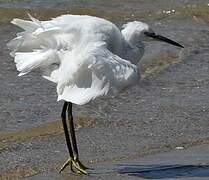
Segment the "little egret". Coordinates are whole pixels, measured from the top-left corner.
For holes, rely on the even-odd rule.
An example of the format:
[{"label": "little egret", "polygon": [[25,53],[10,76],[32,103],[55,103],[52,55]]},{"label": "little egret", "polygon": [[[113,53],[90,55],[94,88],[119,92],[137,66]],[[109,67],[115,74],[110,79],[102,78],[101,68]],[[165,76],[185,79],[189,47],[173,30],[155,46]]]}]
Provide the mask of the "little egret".
[{"label": "little egret", "polygon": [[84,15],[63,15],[52,19],[48,21],[41,21],[29,15],[30,20],[14,19],[10,22],[18,26],[25,31],[17,33],[17,37],[12,40],[8,43],[8,47],[11,51],[11,55],[13,58],[20,76],[24,75],[38,68],[44,78],[57,84],[58,101],[64,99],[64,103],[61,115],[65,136],[69,153],[69,157],[62,167],[60,171],[64,170],[69,165],[71,169],[75,173],[87,174],[86,167],[80,162],[73,121],[72,108],[72,104],[83,105],[96,98],[108,94],[114,94],[132,85],[137,83],[140,77],[138,68],[136,64],[140,60],[144,53],[144,46],[143,41],[148,41],[155,40],[167,42],[178,47],[183,48],[179,43],[157,34],[145,23],[137,21],[129,22],[123,26],[121,31],[114,24],[107,20],[101,18]]}]

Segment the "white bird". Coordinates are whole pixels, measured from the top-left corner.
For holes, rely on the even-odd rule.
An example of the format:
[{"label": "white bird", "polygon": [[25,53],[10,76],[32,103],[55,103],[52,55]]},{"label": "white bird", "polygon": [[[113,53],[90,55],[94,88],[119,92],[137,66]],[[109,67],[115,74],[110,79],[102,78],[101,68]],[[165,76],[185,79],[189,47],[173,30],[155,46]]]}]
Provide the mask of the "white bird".
[{"label": "white bird", "polygon": [[[72,108],[72,104],[82,105],[87,103],[97,97],[112,93],[114,94],[132,85],[137,83],[140,77],[137,64],[144,53],[144,46],[143,41],[157,40],[164,41],[179,47],[183,46],[165,37],[155,34],[153,30],[146,24],[138,21],[130,22],[124,25],[121,32],[118,27],[109,21],[101,18],[84,15],[63,15],[52,19],[48,21],[40,21],[29,15],[31,20],[13,19],[11,23],[18,26],[25,31],[18,33],[16,37],[7,44],[11,51],[11,55],[14,59],[20,77],[34,70],[39,69],[43,77],[57,84],[58,101],[65,100],[63,107],[61,116],[70,157],[62,167],[61,172],[66,166],[70,165],[72,172],[87,174],[86,167],[80,162],[73,123]],[[66,114],[68,116],[70,132],[69,137]]]}]

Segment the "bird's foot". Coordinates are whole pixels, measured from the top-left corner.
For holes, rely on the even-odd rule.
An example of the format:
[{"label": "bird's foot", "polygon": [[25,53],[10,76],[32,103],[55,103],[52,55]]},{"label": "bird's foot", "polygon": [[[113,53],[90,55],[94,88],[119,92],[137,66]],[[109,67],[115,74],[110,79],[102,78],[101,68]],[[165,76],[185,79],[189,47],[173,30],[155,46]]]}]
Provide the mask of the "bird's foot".
[{"label": "bird's foot", "polygon": [[67,166],[70,166],[71,171],[78,174],[83,174],[87,175],[88,174],[86,170],[89,169],[81,163],[79,159],[73,159],[69,158],[64,164],[61,168],[60,170],[60,174]]}]

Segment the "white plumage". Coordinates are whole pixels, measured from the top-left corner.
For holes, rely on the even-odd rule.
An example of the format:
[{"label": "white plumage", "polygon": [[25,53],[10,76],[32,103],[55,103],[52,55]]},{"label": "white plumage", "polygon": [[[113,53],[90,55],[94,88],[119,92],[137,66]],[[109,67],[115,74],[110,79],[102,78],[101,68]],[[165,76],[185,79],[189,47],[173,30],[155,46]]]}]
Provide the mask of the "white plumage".
[{"label": "white plumage", "polygon": [[151,38],[144,35],[147,31],[152,38],[154,33],[148,25],[138,21],[130,22],[124,25],[121,31],[111,22],[101,18],[84,15],[63,15],[48,21],[40,21],[29,15],[30,21],[19,19],[13,19],[11,23],[25,30],[17,34],[17,37],[9,42],[8,46],[11,50],[11,56],[13,56],[18,71],[20,71],[19,76],[24,75],[38,68],[41,70],[43,77],[57,84],[57,88],[58,100],[63,100],[77,104],[82,105],[99,96],[117,92],[135,83],[139,80],[139,74],[137,64],[144,52],[144,46],[141,41]]},{"label": "white plumage", "polygon": [[31,21],[15,19],[11,22],[25,30],[17,34],[17,37],[9,42],[8,46],[11,50],[11,54],[14,58],[15,63],[20,76],[24,75],[36,69],[40,69],[43,77],[57,84],[57,88],[58,100],[64,100],[61,116],[62,121],[69,154],[69,157],[60,170],[61,173],[68,165],[73,172],[81,174],[88,174],[86,166],[82,164],[79,158],[72,113],[72,103],[80,105],[85,104],[97,97],[111,93],[115,93],[138,82],[139,78],[139,74],[137,64],[144,52],[144,46],[142,41],[154,39],[167,42],[179,47],[183,46],[165,37],[156,34],[151,30],[147,24],[136,21],[128,23],[123,26],[122,32],[112,23],[104,19],[90,16],[68,15],[64,15],[53,19],[49,21],[40,21],[30,16]]}]

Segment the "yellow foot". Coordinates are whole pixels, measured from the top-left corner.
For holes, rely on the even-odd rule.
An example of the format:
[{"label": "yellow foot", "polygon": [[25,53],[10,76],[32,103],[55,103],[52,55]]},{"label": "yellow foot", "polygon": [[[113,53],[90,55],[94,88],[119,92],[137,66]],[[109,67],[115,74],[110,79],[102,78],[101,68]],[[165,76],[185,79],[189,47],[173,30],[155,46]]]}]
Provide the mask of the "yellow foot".
[{"label": "yellow foot", "polygon": [[75,173],[82,174],[86,174],[87,176],[88,172],[87,174],[86,169],[88,169],[87,167],[82,164],[79,160],[80,159],[76,159],[74,160],[70,158],[64,163],[64,164],[60,170],[60,174],[67,166],[70,166],[71,171]]}]

